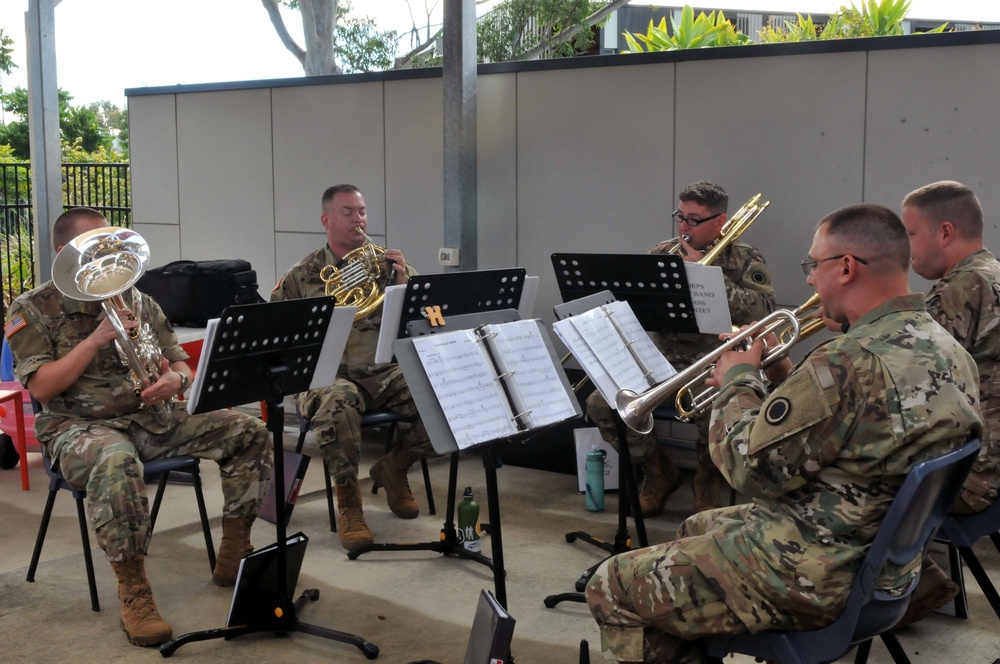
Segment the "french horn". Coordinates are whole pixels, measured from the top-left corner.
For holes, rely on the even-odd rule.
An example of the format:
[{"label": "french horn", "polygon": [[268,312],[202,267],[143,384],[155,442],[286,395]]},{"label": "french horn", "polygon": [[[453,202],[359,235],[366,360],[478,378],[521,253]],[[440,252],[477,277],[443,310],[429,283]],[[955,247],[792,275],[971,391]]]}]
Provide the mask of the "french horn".
[{"label": "french horn", "polygon": [[364,239],[366,244],[347,253],[341,261],[342,268],[327,264],[320,272],[320,277],[325,285],[325,295],[333,297],[337,305],[357,307],[355,321],[365,318],[375,311],[384,299],[385,288],[394,278],[395,274],[384,257],[385,248],[378,245],[359,227],[357,231]]},{"label": "french horn", "polygon": [[[149,247],[141,235],[128,228],[104,227],[85,232],[67,243],[57,254],[52,267],[52,279],[56,287],[64,296],[81,301],[98,301],[117,333],[115,345],[123,365],[129,368],[134,392],[137,396],[160,378],[163,356],[155,335],[148,323],[142,323],[141,296],[133,286],[147,269],[149,258]],[[170,402],[158,402],[154,404],[143,404],[143,408],[149,410],[160,424],[166,424],[171,407]],[[138,327],[126,329],[122,318],[141,322]]]}]

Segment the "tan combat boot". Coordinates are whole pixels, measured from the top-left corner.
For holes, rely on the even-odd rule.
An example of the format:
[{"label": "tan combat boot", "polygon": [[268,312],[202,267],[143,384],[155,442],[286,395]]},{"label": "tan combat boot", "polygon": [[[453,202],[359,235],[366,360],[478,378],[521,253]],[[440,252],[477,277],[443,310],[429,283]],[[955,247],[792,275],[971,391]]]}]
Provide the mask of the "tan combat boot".
[{"label": "tan combat boot", "polygon": [[397,447],[393,447],[390,452],[377,461],[368,472],[378,485],[385,489],[388,505],[393,513],[397,516],[404,519],[412,519],[417,517],[419,513],[419,507],[409,487],[407,476],[407,472],[417,457],[408,450]]},{"label": "tan combat boot", "polygon": [[338,522],[338,532],[343,546],[347,551],[352,551],[364,545],[374,543],[373,536],[367,525],[363,514],[361,489],[356,478],[336,481],[336,496],[339,515]]},{"label": "tan combat boot", "polygon": [[642,464],[645,477],[639,497],[640,510],[643,517],[648,518],[658,516],[662,511],[668,496],[676,490],[681,482],[681,476],[679,471],[661,446],[656,445],[652,452]]},{"label": "tan combat boot", "polygon": [[142,555],[135,555],[118,562],[110,563],[118,579],[118,595],[121,602],[120,624],[130,643],[140,646],[155,646],[170,640],[172,636],[172,628],[159,614],[152,595],[151,587],[144,570],[144,559]]},{"label": "tan combat boot", "polygon": [[253,520],[249,520],[243,517],[224,517],[222,522],[223,532],[212,577],[213,582],[218,586],[227,587],[234,586],[241,559],[253,551],[250,541],[250,536]]},{"label": "tan combat boot", "polygon": [[723,478],[720,472],[711,462],[704,464],[699,460],[693,481],[694,511],[699,512],[711,509],[715,509],[721,506],[720,493],[723,482]]}]

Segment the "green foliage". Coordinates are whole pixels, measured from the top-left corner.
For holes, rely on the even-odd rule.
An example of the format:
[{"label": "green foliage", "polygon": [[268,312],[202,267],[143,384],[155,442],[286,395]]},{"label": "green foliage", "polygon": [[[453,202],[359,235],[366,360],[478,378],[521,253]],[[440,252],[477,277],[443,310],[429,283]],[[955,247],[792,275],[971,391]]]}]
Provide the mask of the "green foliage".
[{"label": "green foliage", "polygon": [[0,27],[0,72],[10,75],[15,67],[17,66],[13,61],[12,55],[13,51],[13,39],[5,34],[5,28]]},{"label": "green foliage", "polygon": [[391,69],[396,55],[398,40],[395,30],[383,31],[379,30],[374,19],[370,17],[348,18],[338,20],[335,30],[335,50],[344,73],[379,71]]},{"label": "green foliage", "polygon": [[542,39],[548,38],[576,25],[582,29],[570,39],[551,46],[551,57],[567,57],[589,50],[594,44],[593,33],[586,19],[608,3],[604,1],[584,0],[507,0],[477,22],[477,54],[479,62],[500,62],[514,60],[524,53],[538,46]]},{"label": "green foliage", "polygon": [[[114,134],[127,124],[127,115],[113,103],[106,101],[98,102],[85,106],[73,106],[69,103],[74,99],[66,90],[58,89],[61,141],[72,144],[78,141],[85,151],[94,152],[102,148],[112,151]],[[17,118],[0,127],[0,145],[10,145],[16,155],[26,162],[30,157],[28,125],[28,103],[27,90],[19,86],[11,92],[0,96],[4,109]]]},{"label": "green foliage", "polygon": [[777,26],[770,23],[759,31],[758,37],[761,43],[795,42],[806,41],[814,41],[818,39],[819,30],[811,16],[804,17],[800,14],[796,14],[797,22],[784,21],[782,26]]},{"label": "green foliage", "polygon": [[712,12],[707,16],[702,12],[695,17],[691,5],[685,5],[682,10],[680,23],[671,18],[671,30],[667,30],[666,18],[661,18],[660,24],[655,27],[651,19],[646,35],[624,32],[630,53],[665,51],[699,48],[710,46],[725,46],[749,43],[749,37],[735,30],[725,17],[723,12]]},{"label": "green foliage", "polygon": [[7,232],[0,233],[0,270],[2,277],[0,285],[3,295],[4,311],[8,308],[13,298],[34,287],[33,260],[33,253],[31,245],[31,236],[27,229],[19,224],[13,223],[4,228]]}]

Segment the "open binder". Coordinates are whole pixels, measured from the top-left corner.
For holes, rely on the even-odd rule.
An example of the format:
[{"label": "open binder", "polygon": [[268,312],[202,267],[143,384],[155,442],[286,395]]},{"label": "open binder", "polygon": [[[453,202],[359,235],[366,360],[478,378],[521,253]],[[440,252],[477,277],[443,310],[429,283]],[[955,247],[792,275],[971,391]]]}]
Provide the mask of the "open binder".
[{"label": "open binder", "polygon": [[511,661],[510,648],[515,624],[515,620],[487,589],[482,589],[477,605],[472,628],[463,664],[504,664]]},{"label": "open binder", "polygon": [[624,388],[640,393],[674,375],[676,371],[654,344],[626,301],[612,301],[556,322],[553,329],[583,368],[605,400],[614,408],[616,395]]},{"label": "open binder", "polygon": [[[457,449],[464,449],[572,418],[580,414],[580,409],[540,321],[532,319],[482,325],[473,328],[422,336],[409,340],[420,367],[420,379],[426,381],[433,396],[423,407],[417,403],[422,415],[429,410],[440,411]],[[409,379],[414,367],[397,348],[397,355]],[[414,399],[420,399],[427,391],[414,389]]]}]

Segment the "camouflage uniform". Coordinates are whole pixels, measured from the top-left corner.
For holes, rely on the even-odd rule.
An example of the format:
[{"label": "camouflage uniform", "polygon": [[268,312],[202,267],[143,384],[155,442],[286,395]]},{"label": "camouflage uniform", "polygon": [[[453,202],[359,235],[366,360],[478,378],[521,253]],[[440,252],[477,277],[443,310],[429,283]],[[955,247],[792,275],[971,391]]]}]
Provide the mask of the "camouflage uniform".
[{"label": "camouflage uniform", "polygon": [[976,512],[984,510],[995,502],[1000,488],[1000,264],[988,249],[981,249],[958,262],[928,293],[926,300],[929,313],[965,347],[977,362],[980,375],[980,403],[985,425],[980,453],[954,509],[959,512]]},{"label": "camouflage uniform", "polygon": [[[819,345],[769,397],[757,370],[746,364],[728,370],[722,391],[712,407],[711,456],[732,486],[753,498],[751,503],[695,514],[682,525],[676,541],[614,556],[598,569],[587,588],[587,601],[602,630],[602,646],[609,658],[624,661],[697,662],[705,658],[697,638],[710,634],[781,629],[808,629],[826,625],[841,611],[857,568],[898,488],[914,464],[956,448],[983,428],[978,406],[978,372],[970,355],[927,314],[919,293],[893,299],[862,316],[846,334]],[[905,565],[885,570],[877,586],[890,591],[908,585],[918,568],[919,558]]]},{"label": "camouflage uniform", "polygon": [[[375,364],[374,359],[381,321],[381,306],[367,317],[354,322],[334,385],[298,394],[296,400],[300,413],[311,421],[330,474],[337,481],[358,476],[361,434],[360,419],[367,409],[389,409],[410,417],[417,417],[418,413],[402,373],[397,364]],[[320,271],[327,265],[340,265],[340,260],[325,246],[297,262],[281,279],[271,295],[272,301],[324,296],[326,286],[320,278]],[[428,455],[433,451],[422,421],[418,420],[413,425],[399,424],[400,435],[397,444],[409,449],[414,456]],[[408,264],[408,275],[417,274]]]},{"label": "camouflage uniform", "polygon": [[[734,325],[744,325],[760,319],[773,311],[775,307],[774,291],[764,259],[754,247],[734,241],[713,264],[723,269],[730,314]],[[653,337],[656,345],[678,371],[682,370],[719,345],[718,334],[701,334],[697,333],[669,334],[655,333]],[[598,392],[593,392],[587,400],[587,414],[599,428],[603,439],[617,448],[618,443],[612,410]],[[656,434],[640,434],[628,428],[627,439],[631,456],[635,463],[640,463],[651,453],[656,443]],[[711,464],[707,449],[709,419],[707,414],[693,422],[699,427],[699,463]],[[652,247],[647,254],[667,254],[677,244],[672,239]]]},{"label": "camouflage uniform", "polygon": [[[113,343],[99,351],[75,383],[43,406],[35,421],[36,436],[69,484],[79,490],[86,490],[88,515],[99,544],[112,563],[145,552],[150,532],[149,510],[141,463],[181,455],[196,455],[219,463],[224,499],[223,515],[254,519],[270,476],[272,456],[270,434],[259,419],[226,410],[192,416],[176,406],[162,425],[141,404]],[[10,308],[9,320],[26,323],[7,338],[16,362],[16,377],[24,385],[43,364],[62,358],[95,331],[104,316],[100,304],[64,298],[51,281],[17,298]],[[141,294],[141,323],[149,325],[165,359],[172,363],[189,359],[160,308],[150,297]]]}]

